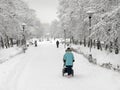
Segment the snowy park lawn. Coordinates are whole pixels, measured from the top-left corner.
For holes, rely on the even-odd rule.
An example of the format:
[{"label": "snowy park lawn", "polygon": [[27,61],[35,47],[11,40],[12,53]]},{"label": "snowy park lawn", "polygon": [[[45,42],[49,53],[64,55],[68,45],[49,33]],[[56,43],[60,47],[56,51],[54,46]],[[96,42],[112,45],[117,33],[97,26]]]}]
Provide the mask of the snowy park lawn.
[{"label": "snowy park lawn", "polygon": [[[15,46],[7,49],[1,49],[0,52],[0,90],[5,90],[5,87],[6,85],[7,87],[7,82],[8,82],[12,74],[13,75],[14,74],[13,71],[18,62],[15,58],[15,56],[16,56],[22,53],[22,49],[18,47]],[[14,60],[15,61],[12,60],[13,58]],[[8,89],[6,89],[6,90],[10,90]]]},{"label": "snowy park lawn", "polygon": [[87,55],[90,54],[92,54],[93,58],[96,58],[98,64],[106,63],[110,63],[109,62],[114,65],[117,66],[115,65],[120,65],[120,52],[119,54],[115,54],[114,52],[111,53],[107,51],[103,50],[102,51],[95,48],[92,48],[90,53],[90,48],[86,47],[85,48],[82,44],[82,46],[78,45],[74,45],[75,48],[79,51]]},{"label": "snowy park lawn", "polygon": [[22,49],[18,47],[15,46],[7,49],[1,49],[0,52],[0,63],[2,63],[13,57],[22,52]]}]

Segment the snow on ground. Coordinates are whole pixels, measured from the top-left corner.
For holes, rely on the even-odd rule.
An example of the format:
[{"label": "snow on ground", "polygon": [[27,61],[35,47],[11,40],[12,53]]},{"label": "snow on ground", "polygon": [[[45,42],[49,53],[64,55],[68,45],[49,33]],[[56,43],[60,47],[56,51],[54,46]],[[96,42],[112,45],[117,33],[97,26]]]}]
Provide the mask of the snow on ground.
[{"label": "snow on ground", "polygon": [[22,52],[22,49],[18,47],[14,46],[15,47],[5,49],[1,49],[0,52],[0,63],[2,63],[13,57]]},{"label": "snow on ground", "polygon": [[95,57],[97,59],[97,63],[101,64],[104,63],[109,63],[109,62],[114,65],[117,66],[115,65],[120,65],[120,53],[118,54],[113,53],[115,52],[111,53],[109,52],[104,50],[100,51],[102,50],[97,50],[96,48],[92,48],[90,53],[90,48],[86,47],[82,46],[84,45],[80,46],[81,45],[77,46],[79,45],[73,47],[77,48],[79,51],[80,51],[84,53],[85,54],[90,54],[91,53],[94,59]]},{"label": "snow on ground", "polygon": [[[45,41],[41,43],[40,42],[38,47],[32,47],[34,46],[29,47],[29,48],[25,54],[22,54],[11,59],[11,60],[0,65],[0,80],[4,82],[5,83],[0,83],[0,90],[120,90],[120,85],[119,87],[120,81],[120,73],[115,72],[90,64],[82,55],[74,53],[75,57],[75,61],[73,69],[74,69],[75,75],[75,76],[70,78],[64,77],[63,78],[62,73],[63,62],[62,60],[65,50],[63,46],[64,45],[60,45],[60,48],[56,48],[55,43],[47,42]],[[1,77],[2,73],[4,73],[3,76],[2,75]]]},{"label": "snow on ground", "polygon": [[[18,60],[15,60],[16,57],[19,57],[17,55],[23,54],[22,53],[22,49],[18,47],[14,46],[14,47],[6,49],[1,49],[0,54],[0,90],[5,90],[4,87],[5,89],[5,85],[7,85],[7,81],[8,82],[10,78],[8,76],[12,75],[16,72],[13,72],[14,69],[17,61]],[[14,58],[14,62],[12,59]],[[12,74],[10,73],[14,73]],[[9,90],[8,88],[7,90]]]}]

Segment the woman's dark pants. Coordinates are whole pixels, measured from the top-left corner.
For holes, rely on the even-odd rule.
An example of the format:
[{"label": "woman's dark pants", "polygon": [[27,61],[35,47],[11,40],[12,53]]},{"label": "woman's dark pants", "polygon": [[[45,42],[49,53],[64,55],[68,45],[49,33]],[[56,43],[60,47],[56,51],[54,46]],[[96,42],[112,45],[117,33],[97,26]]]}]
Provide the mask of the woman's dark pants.
[{"label": "woman's dark pants", "polygon": [[68,75],[71,75],[72,73],[72,66],[66,66],[67,68]]}]

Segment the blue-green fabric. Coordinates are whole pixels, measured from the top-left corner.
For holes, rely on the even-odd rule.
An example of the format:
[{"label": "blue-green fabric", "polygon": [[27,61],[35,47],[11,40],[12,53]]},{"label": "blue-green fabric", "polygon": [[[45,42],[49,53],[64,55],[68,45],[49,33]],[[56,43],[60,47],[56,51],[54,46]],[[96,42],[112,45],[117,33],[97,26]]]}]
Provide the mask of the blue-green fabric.
[{"label": "blue-green fabric", "polygon": [[72,52],[66,52],[63,58],[64,61],[65,59],[65,64],[66,66],[73,65],[74,56]]}]

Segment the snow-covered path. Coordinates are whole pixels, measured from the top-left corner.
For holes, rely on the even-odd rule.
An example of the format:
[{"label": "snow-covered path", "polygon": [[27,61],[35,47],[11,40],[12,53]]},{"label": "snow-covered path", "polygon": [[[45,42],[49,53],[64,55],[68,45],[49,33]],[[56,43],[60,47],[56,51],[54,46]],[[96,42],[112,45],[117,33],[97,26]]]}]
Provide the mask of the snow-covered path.
[{"label": "snow-covered path", "polygon": [[[88,63],[88,61],[82,56],[74,53],[75,57],[74,69],[75,75],[73,78],[62,77],[62,68],[63,64],[62,60],[64,52],[64,48],[61,44],[60,48],[56,48],[55,44],[50,43],[46,42],[48,43],[43,43],[41,44],[37,47],[30,47],[30,48],[27,52],[25,57],[24,58],[27,62],[27,64],[24,64],[22,70],[18,76],[17,74],[17,79],[12,80],[16,83],[13,83],[15,87],[9,90],[120,90],[120,74],[116,72],[111,71],[98,67]],[[24,61],[23,63],[25,63]]]}]

